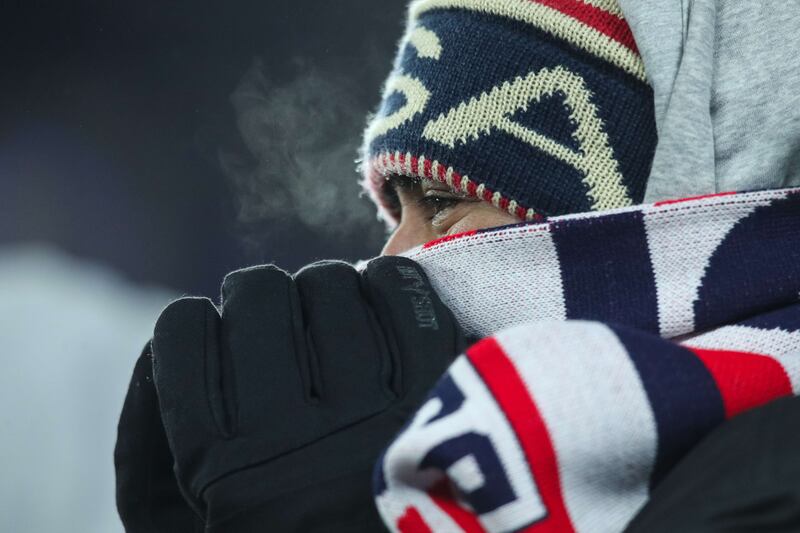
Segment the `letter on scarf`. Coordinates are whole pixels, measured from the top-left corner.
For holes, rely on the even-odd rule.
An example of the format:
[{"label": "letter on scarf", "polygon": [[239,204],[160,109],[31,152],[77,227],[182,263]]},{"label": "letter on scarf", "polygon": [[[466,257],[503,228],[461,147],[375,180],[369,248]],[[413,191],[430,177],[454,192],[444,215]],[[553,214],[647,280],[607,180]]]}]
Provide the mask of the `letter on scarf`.
[{"label": "letter on scarf", "polygon": [[[383,518],[394,532],[467,531],[613,532],[622,530],[649,498],[651,488],[703,437],[730,416],[796,392],[798,366],[767,353],[732,352],[723,345],[709,349],[683,346],[634,329],[592,322],[568,321],[533,323],[507,329],[472,346],[465,355],[457,359],[409,424],[389,447],[377,466],[376,501]],[[794,307],[789,318],[796,324],[798,307]]]}]

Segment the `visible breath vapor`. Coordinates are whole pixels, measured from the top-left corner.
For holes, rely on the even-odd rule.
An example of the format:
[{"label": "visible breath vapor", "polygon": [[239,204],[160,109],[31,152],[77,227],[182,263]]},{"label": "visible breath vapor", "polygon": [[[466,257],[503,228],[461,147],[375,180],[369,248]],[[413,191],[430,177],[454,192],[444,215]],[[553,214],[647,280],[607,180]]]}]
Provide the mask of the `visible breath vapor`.
[{"label": "visible breath vapor", "polygon": [[309,228],[332,237],[358,234],[363,238],[379,241],[384,231],[377,221],[375,209],[361,193],[355,162],[366,112],[356,99],[347,81],[309,66],[299,66],[300,74],[287,84],[277,85],[270,82],[260,60],[256,59],[231,96],[239,131],[249,154],[221,153],[222,168],[233,184],[237,195],[240,221],[246,225],[280,220],[299,221]]}]

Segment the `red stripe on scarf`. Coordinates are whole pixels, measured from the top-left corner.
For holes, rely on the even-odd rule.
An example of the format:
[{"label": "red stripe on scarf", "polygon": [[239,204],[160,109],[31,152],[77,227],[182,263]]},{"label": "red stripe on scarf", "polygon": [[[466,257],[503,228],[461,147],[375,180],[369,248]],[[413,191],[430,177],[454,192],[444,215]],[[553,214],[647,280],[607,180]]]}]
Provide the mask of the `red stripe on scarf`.
[{"label": "red stripe on scarf", "polygon": [[548,514],[545,518],[522,531],[529,532],[544,532],[563,533],[574,532],[574,527],[568,515],[562,493],[555,450],[545,423],[525,385],[516,370],[512,362],[495,339],[488,337],[467,350],[467,356],[480,375],[504,413],[514,431],[524,453]]},{"label": "red stripe on scarf", "polygon": [[396,526],[400,533],[432,533],[431,529],[425,522],[418,510],[412,507],[407,507],[404,514],[397,521]]},{"label": "red stripe on scarf", "polygon": [[474,514],[460,506],[457,502],[451,489],[449,482],[446,480],[438,484],[428,491],[429,496],[440,509],[444,512],[466,533],[484,533],[485,531]]},{"label": "red stripe on scarf", "polygon": [[736,192],[724,192],[722,193],[718,193],[696,196],[684,198],[669,200],[662,201],[654,203],[654,206],[658,207],[659,206],[669,205],[699,200],[720,197],[735,195],[740,194]]},{"label": "red stripe on scarf", "polygon": [[464,232],[450,235],[436,239],[427,243],[423,245],[423,249],[427,249],[432,248],[443,243],[448,242],[465,237],[472,236],[478,234],[478,230],[472,230]]},{"label": "red stripe on scarf", "polygon": [[556,10],[589,26],[606,35],[634,52],[639,53],[631,29],[625,20],[607,11],[579,0],[530,0]]},{"label": "red stripe on scarf", "polygon": [[780,397],[792,395],[793,393],[790,379],[782,365],[774,359],[765,355],[750,353],[719,350],[710,350],[690,348],[705,365],[715,381],[722,397],[725,410],[726,418],[730,418],[742,412],[765,404]]}]

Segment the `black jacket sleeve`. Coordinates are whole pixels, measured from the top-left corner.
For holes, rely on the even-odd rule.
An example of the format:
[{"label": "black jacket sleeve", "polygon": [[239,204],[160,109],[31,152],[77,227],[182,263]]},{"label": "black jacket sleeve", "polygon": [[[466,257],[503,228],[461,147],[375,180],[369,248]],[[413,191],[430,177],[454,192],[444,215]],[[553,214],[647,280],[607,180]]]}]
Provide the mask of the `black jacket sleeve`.
[{"label": "black jacket sleeve", "polygon": [[736,417],[713,432],[679,463],[654,491],[650,501],[638,514],[626,529],[626,533],[763,532],[800,532],[800,398],[785,398]]}]

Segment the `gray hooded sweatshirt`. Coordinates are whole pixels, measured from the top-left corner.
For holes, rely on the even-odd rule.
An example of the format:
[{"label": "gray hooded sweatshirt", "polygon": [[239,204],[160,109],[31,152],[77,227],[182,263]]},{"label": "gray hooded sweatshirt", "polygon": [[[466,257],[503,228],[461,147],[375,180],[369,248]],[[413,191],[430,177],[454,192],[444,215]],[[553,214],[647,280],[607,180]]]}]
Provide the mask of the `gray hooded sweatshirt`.
[{"label": "gray hooded sweatshirt", "polygon": [[656,116],[659,139],[645,200],[649,202],[718,192],[768,189],[800,185],[800,14],[800,0],[618,0],[631,27],[643,58],[649,80],[654,89]]}]

